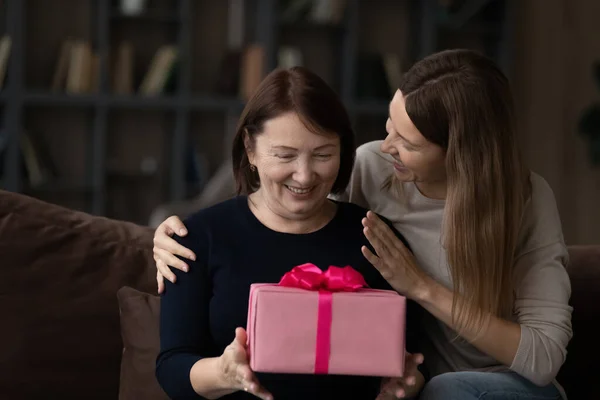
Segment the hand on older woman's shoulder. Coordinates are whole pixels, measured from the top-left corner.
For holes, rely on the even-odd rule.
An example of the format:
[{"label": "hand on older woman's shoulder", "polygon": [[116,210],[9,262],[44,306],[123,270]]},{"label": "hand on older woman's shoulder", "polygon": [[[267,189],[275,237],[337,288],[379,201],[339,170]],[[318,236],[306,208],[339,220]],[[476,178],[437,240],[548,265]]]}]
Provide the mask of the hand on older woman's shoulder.
[{"label": "hand on older woman's shoulder", "polygon": [[153,257],[155,261],[157,270],[157,282],[159,295],[164,291],[164,280],[165,278],[174,283],[176,279],[175,275],[170,269],[170,267],[178,269],[187,273],[189,267],[186,263],[177,257],[178,256],[191,260],[195,260],[195,254],[190,250],[181,245],[171,237],[176,234],[181,237],[187,236],[187,229],[179,217],[175,216],[171,216],[164,221],[156,228],[153,240]]}]

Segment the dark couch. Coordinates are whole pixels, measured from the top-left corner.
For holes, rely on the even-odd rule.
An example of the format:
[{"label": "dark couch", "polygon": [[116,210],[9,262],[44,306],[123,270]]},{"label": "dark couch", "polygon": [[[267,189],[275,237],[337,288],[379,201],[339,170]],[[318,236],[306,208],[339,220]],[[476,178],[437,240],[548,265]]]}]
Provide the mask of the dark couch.
[{"label": "dark couch", "polygon": [[[0,399],[20,399],[117,399],[119,395],[120,366],[123,347],[120,331],[117,292],[122,286],[129,286],[145,292],[156,293],[155,271],[152,255],[152,229],[73,211],[10,192],[0,191],[0,314],[3,318],[0,333]],[[600,390],[596,382],[596,365],[600,357],[600,346],[596,340],[599,330],[593,327],[600,315],[600,246],[572,246],[569,273],[572,279],[575,335],[569,347],[568,359],[558,378],[572,399],[600,398]]]}]

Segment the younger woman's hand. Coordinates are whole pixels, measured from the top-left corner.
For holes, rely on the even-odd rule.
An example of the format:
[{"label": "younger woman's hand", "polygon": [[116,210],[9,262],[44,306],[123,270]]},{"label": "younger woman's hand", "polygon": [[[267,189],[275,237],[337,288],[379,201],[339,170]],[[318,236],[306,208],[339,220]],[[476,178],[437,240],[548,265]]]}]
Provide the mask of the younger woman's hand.
[{"label": "younger woman's hand", "polygon": [[413,354],[407,352],[405,358],[405,372],[403,377],[399,378],[389,378],[384,380],[381,391],[376,400],[385,400],[408,399],[415,397],[421,390],[424,385],[425,380],[418,367],[423,361],[423,355],[419,353]]},{"label": "younger woman's hand", "polygon": [[187,272],[189,267],[185,262],[176,257],[177,255],[190,260],[195,260],[195,255],[191,250],[186,248],[175,241],[172,237],[175,234],[182,237],[187,235],[187,229],[179,217],[175,216],[171,216],[161,223],[156,229],[153,241],[154,242],[153,255],[157,269],[157,281],[159,294],[164,291],[164,278],[174,283],[176,278],[169,266]]},{"label": "younger woman's hand", "polygon": [[366,245],[361,250],[366,259],[373,265],[396,291],[410,299],[418,301],[431,285],[432,280],[418,265],[413,255],[397,236],[393,232],[374,212],[368,210],[366,218],[362,220],[364,234],[377,253],[373,254]]}]

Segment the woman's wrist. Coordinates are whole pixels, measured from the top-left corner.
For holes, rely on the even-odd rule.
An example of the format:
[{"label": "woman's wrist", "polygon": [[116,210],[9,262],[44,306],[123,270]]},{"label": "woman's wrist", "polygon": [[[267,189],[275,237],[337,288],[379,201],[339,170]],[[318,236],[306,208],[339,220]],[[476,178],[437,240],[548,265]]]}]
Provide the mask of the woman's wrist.
[{"label": "woman's wrist", "polygon": [[215,399],[234,392],[237,390],[231,388],[225,377],[222,360],[221,356],[220,357],[204,358],[195,363],[190,372],[190,379],[195,392],[200,395],[209,399]]},{"label": "woman's wrist", "polygon": [[412,298],[414,300],[422,306],[426,304],[434,301],[435,295],[439,285],[435,280],[429,277],[424,277],[420,283],[416,285],[413,291]]},{"label": "woman's wrist", "polygon": [[232,393],[237,391],[238,389],[231,387],[231,383],[227,378],[227,373],[225,365],[225,361],[222,355],[216,358],[216,366],[217,364],[216,373],[216,380],[218,391],[222,392],[221,396]]},{"label": "woman's wrist", "polygon": [[225,377],[225,372],[223,356],[218,356],[220,357],[215,357],[215,372],[216,388],[219,390],[227,390],[228,388],[227,381]]}]

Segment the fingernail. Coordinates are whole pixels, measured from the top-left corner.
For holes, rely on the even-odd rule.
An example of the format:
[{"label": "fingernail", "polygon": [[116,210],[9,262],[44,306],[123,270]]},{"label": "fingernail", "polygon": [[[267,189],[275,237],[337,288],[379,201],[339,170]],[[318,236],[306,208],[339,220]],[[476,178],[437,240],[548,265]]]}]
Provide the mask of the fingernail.
[{"label": "fingernail", "polygon": [[180,232],[180,235],[184,235],[188,232],[184,229],[182,229],[178,232]]},{"label": "fingernail", "polygon": [[188,258],[192,260],[193,261],[195,261],[195,254],[190,254]]},{"label": "fingernail", "polygon": [[183,271],[186,272],[188,272],[188,267],[183,267]]}]

